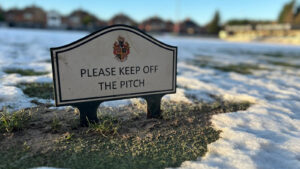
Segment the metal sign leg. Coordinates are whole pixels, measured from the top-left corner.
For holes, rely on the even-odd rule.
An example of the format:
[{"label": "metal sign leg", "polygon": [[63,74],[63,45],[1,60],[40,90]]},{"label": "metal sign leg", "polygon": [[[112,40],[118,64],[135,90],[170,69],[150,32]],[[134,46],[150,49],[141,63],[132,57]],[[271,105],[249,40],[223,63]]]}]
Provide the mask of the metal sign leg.
[{"label": "metal sign leg", "polygon": [[98,123],[99,121],[99,120],[97,116],[97,112],[98,108],[101,103],[102,102],[91,102],[87,103],[81,103],[74,105],[79,109],[80,113],[80,122],[81,126],[88,126],[90,122],[91,123]]},{"label": "metal sign leg", "polygon": [[146,96],[142,97],[147,101],[147,118],[162,118],[161,113],[161,100],[164,95],[148,95],[150,96]]}]

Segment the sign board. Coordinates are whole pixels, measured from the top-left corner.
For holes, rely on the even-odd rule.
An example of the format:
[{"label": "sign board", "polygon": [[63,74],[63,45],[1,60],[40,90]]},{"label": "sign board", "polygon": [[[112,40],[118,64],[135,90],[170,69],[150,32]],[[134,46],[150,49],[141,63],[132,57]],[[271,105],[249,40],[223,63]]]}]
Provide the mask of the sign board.
[{"label": "sign board", "polygon": [[56,106],[70,105],[79,103],[112,100],[153,95],[162,95],[176,92],[177,51],[177,47],[168,45],[159,41],[139,30],[135,28],[123,25],[116,25],[102,29],[65,46],[51,48],[51,52],[55,98]]}]

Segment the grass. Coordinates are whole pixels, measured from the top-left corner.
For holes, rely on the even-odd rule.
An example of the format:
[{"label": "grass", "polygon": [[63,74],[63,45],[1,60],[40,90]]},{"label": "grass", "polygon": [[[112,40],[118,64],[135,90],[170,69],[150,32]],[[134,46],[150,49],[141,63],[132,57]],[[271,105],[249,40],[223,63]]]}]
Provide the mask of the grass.
[{"label": "grass", "polygon": [[[34,119],[29,119],[29,125],[21,131],[17,130],[12,130],[13,133],[9,134],[5,131],[0,137],[0,168],[28,168],[40,166],[47,166],[76,169],[87,168],[91,169],[98,168],[119,168],[123,169],[154,168],[178,167],[183,162],[187,160],[195,160],[207,152],[207,145],[217,140],[220,136],[220,131],[212,128],[210,120],[212,115],[227,112],[247,109],[251,105],[246,102],[229,102],[218,100],[214,103],[206,104],[202,103],[192,104],[169,102],[162,102],[163,119],[146,119],[146,115],[145,111],[146,106],[145,102],[137,103],[133,105],[120,108],[101,107],[99,114],[100,124],[91,125],[88,129],[79,127],[79,115],[77,110],[51,110],[46,107],[39,107]],[[55,127],[56,133],[52,132],[51,126],[58,123],[57,118],[61,127]],[[119,112],[115,114],[111,114],[111,112]],[[28,109],[23,111],[29,113]]]},{"label": "grass", "polygon": [[22,89],[24,93],[25,94],[30,97],[35,97],[43,99],[53,99],[53,84],[51,83],[22,83],[17,86]]},{"label": "grass", "polygon": [[209,57],[201,55],[196,55],[198,56],[192,59],[188,59],[185,61],[189,64],[191,64],[195,66],[202,67],[212,67],[214,65],[218,64],[218,62],[213,60],[213,56]]},{"label": "grass", "polygon": [[270,63],[274,65],[286,67],[295,68],[300,68],[300,65],[293,64],[285,62],[274,61],[270,61]]},{"label": "grass", "polygon": [[193,59],[187,60],[187,63],[190,64],[200,67],[206,67],[216,69],[225,72],[235,72],[241,74],[247,75],[252,73],[253,70],[267,70],[267,68],[264,68],[258,65],[241,63],[242,64],[232,64],[226,65],[220,64],[220,63],[207,58],[200,58],[202,59],[196,58],[198,59]]},{"label": "grass", "polygon": [[300,55],[298,53],[292,52],[287,53],[278,51],[257,51],[241,50],[229,50],[224,49],[222,52],[227,54],[239,56],[239,55],[243,55],[260,56],[264,56],[278,58],[289,57],[293,57],[297,58],[300,57]]},{"label": "grass", "polygon": [[242,74],[252,74],[252,71],[255,70],[265,70],[265,68],[263,68],[257,65],[245,64],[240,64],[238,65],[233,65],[217,66],[213,66],[214,69],[220,70],[226,72],[234,72]]},{"label": "grass", "polygon": [[61,127],[60,121],[55,112],[54,117],[52,120],[51,125],[50,123],[51,129],[51,130],[53,133],[57,133]]},{"label": "grass", "polygon": [[7,111],[5,109],[0,112],[0,132],[5,132],[9,133],[22,130],[26,127],[28,126],[29,122],[32,118],[32,113],[33,112],[29,111],[22,110],[11,113]]},{"label": "grass", "polygon": [[95,123],[91,123],[90,122],[88,131],[90,131],[94,132],[99,133],[103,136],[105,137],[113,135],[116,135],[121,126],[120,125],[120,121],[117,119],[110,116],[100,116],[100,123],[96,124]]},{"label": "grass", "polygon": [[35,71],[32,69],[18,69],[13,68],[9,69],[5,69],[4,72],[8,74],[12,74],[15,73],[19,74],[23,76],[36,76],[45,75],[49,73],[47,72],[39,72]]}]

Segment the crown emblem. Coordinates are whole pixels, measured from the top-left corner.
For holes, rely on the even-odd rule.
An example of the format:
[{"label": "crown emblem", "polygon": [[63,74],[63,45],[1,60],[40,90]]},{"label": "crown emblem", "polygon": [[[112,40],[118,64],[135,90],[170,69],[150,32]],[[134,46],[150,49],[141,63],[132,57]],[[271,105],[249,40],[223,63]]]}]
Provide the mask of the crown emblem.
[{"label": "crown emblem", "polygon": [[122,62],[126,61],[128,56],[130,52],[130,47],[128,42],[126,42],[124,37],[120,36],[119,36],[117,40],[118,41],[115,41],[113,48],[113,53],[115,56],[115,58]]}]

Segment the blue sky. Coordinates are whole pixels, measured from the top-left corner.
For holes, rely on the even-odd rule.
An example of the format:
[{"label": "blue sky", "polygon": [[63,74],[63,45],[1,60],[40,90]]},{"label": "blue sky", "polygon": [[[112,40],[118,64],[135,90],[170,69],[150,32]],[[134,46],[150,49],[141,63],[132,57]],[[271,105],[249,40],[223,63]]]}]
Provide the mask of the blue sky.
[{"label": "blue sky", "polygon": [[125,13],[137,21],[141,21],[151,16],[159,16],[165,19],[169,19],[175,21],[187,18],[191,18],[201,25],[206,24],[212,17],[216,10],[220,11],[222,22],[226,21],[229,19],[236,18],[240,19],[243,18],[263,20],[275,20],[277,17],[283,5],[291,0],[145,0],[101,0],[0,0],[0,6],[5,9],[16,7],[22,8],[22,7],[34,4],[42,7],[47,10],[55,9],[56,10],[63,14],[69,14],[72,10],[80,8],[87,10],[99,17],[100,19],[109,20],[114,14],[121,13]]}]

